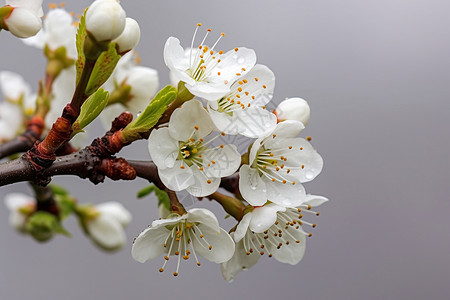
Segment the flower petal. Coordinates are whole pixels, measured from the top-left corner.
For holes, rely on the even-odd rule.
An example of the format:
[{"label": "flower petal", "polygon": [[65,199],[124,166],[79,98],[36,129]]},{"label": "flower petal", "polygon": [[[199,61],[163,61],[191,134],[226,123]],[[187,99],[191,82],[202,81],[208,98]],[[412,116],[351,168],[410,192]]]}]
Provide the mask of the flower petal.
[{"label": "flower petal", "polygon": [[310,205],[313,207],[319,206],[328,201],[329,201],[326,197],[315,195],[307,194],[306,197],[306,199],[303,204],[306,205]]},{"label": "flower petal", "polygon": [[190,168],[193,173],[193,177],[195,182],[188,187],[187,190],[192,196],[197,197],[204,197],[213,193],[216,192],[219,187],[220,183],[220,178],[208,177],[202,172],[194,165]]},{"label": "flower petal", "polygon": [[157,165],[159,169],[173,168],[176,160],[178,156],[179,148],[178,141],[171,137],[168,128],[160,128],[151,132],[148,143],[148,149],[153,161]]},{"label": "flower petal", "polygon": [[243,165],[240,169],[239,174],[239,188],[242,195],[245,200],[250,204],[254,206],[260,206],[264,205],[267,201],[267,191],[266,184],[259,175],[257,170],[251,168],[247,165]]},{"label": "flower petal", "polygon": [[[260,257],[262,256],[257,253],[254,253],[250,255],[246,255],[246,252],[244,248],[243,241],[241,241],[235,245],[235,251],[233,256],[230,260],[226,262],[221,264],[221,271],[224,278],[226,280],[229,282],[232,282],[238,273],[243,270],[247,270],[257,263]],[[233,237],[234,233],[230,233],[231,237]]]},{"label": "flower petal", "polygon": [[101,214],[105,214],[113,218],[119,222],[122,226],[126,226],[131,222],[132,218],[131,214],[121,203],[112,201],[111,202],[107,202],[99,204],[95,206],[96,210],[100,212]]},{"label": "flower petal", "polygon": [[[234,49],[227,52],[220,57],[221,61],[216,67],[214,71],[214,75],[220,72],[220,79],[228,81],[230,85],[234,82],[239,78],[240,78],[253,68],[256,62],[256,55],[254,50],[243,47],[239,47]],[[214,99],[217,100],[218,98]]]},{"label": "flower petal", "polygon": [[194,138],[202,138],[210,134],[213,129],[215,128],[207,112],[204,108],[200,101],[194,99],[183,104],[182,107],[176,109],[171,116],[169,123],[169,131],[171,136],[178,141],[186,141],[194,135]]},{"label": "flower petal", "polygon": [[283,207],[279,206],[275,204],[270,204],[260,207],[256,207],[253,211],[251,220],[249,226],[250,230],[256,233],[261,233],[267,230],[276,222],[277,218],[277,212],[287,210]]},{"label": "flower petal", "polygon": [[213,150],[208,150],[204,151],[203,156],[203,167],[207,176],[210,177],[215,177],[219,178],[229,176],[235,173],[239,167],[241,162],[241,157],[237,150],[235,145],[228,144],[230,145],[221,145],[224,146]]},{"label": "flower petal", "polygon": [[280,262],[289,264],[294,265],[300,262],[304,255],[306,247],[306,236],[298,230],[290,226],[287,230],[288,230],[289,234],[293,236],[297,240],[301,243],[296,243],[295,241],[291,240],[289,245],[284,244],[280,249],[278,249],[270,243],[268,249],[273,255],[274,258]]},{"label": "flower petal", "polygon": [[233,113],[236,117],[233,125],[238,126],[240,134],[250,138],[257,138],[263,136],[267,136],[268,133],[272,132],[275,128],[277,124],[277,120],[276,116],[272,113],[264,109],[257,107],[251,107],[251,108]]},{"label": "flower petal", "polygon": [[31,92],[31,88],[29,84],[23,79],[23,77],[16,73],[8,71],[0,71],[0,86],[3,92],[5,98],[11,101],[18,101],[22,96],[27,97]]},{"label": "flower petal", "polygon": [[163,226],[154,228],[150,227],[141,232],[134,242],[132,248],[132,257],[137,261],[143,263],[150,259],[156,258],[165,252],[164,243],[170,231]]},{"label": "flower petal", "polygon": [[189,60],[185,54],[185,50],[181,47],[180,42],[177,38],[173,37],[169,37],[165,44],[164,51],[164,59],[166,66],[175,74],[173,74],[178,80],[182,80],[189,84],[194,84],[195,80],[188,76],[185,72],[189,67]]},{"label": "flower petal", "polygon": [[190,209],[188,212],[187,221],[193,223],[191,222],[196,222],[204,224],[210,227],[218,232],[220,232],[220,227],[217,219],[215,215],[210,211],[206,209],[202,208],[193,208],[195,209]]},{"label": "flower petal", "polygon": [[164,169],[158,167],[158,173],[161,180],[165,186],[174,191],[180,191],[188,188],[196,183],[196,179],[190,167],[181,168],[183,162],[176,160],[173,167]]},{"label": "flower petal", "polygon": [[[192,242],[196,252],[200,255],[212,262],[218,263],[222,263],[227,261],[233,256],[235,249],[235,244],[233,240],[230,236],[224,229],[220,228],[220,233],[219,233],[210,227],[200,223],[197,226],[201,231],[204,237],[202,239],[192,238]],[[211,245],[211,249],[207,248]],[[202,243],[200,245],[199,239]]]},{"label": "flower petal", "polygon": [[247,232],[252,218],[252,212],[249,212],[244,215],[241,221],[240,220],[236,228],[234,236],[234,241],[235,239],[236,243],[240,242],[243,239]]},{"label": "flower petal", "polygon": [[113,250],[124,245],[126,241],[125,233],[121,224],[113,217],[107,214],[101,214],[96,218],[88,222],[87,226],[90,236],[94,242],[99,244],[102,247]]},{"label": "flower petal", "polygon": [[303,203],[306,195],[305,190],[302,184],[298,182],[294,184],[288,182],[284,184],[278,181],[272,181],[268,178],[264,176],[262,180],[266,183],[267,191],[267,199],[272,202],[284,207],[296,207]]}]

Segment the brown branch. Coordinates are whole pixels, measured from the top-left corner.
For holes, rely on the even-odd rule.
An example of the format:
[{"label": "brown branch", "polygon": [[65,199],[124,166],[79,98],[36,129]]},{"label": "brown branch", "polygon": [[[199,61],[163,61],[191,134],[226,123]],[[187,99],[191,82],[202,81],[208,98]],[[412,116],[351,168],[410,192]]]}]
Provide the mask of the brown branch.
[{"label": "brown branch", "polygon": [[44,120],[39,116],[34,116],[28,123],[25,132],[19,136],[7,142],[0,145],[0,159],[1,159],[14,154],[27,151],[32,148],[34,144],[38,141],[44,129],[45,125]]}]

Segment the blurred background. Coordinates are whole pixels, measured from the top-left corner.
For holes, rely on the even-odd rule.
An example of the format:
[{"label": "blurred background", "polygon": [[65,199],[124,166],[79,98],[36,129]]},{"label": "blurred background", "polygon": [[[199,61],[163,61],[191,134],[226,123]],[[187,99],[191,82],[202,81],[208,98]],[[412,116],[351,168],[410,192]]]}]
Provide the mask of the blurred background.
[{"label": "blurred background", "polygon": [[[65,185],[81,202],[121,201],[135,216],[127,231],[129,243],[121,252],[107,255],[97,249],[82,234],[74,218],[69,219],[67,226],[73,238],[58,236],[46,245],[38,244],[28,237],[20,236],[9,227],[7,207],[0,208],[0,299],[14,300],[81,299],[171,299],[181,297],[185,299],[288,299],[450,299],[450,134],[448,128],[450,108],[450,2],[445,0],[361,0],[212,1],[139,1],[121,0],[128,14],[141,24],[142,36],[138,49],[143,64],[159,70],[162,85],[169,83],[168,72],[163,60],[163,45],[169,36],[176,36],[188,47],[197,21],[213,29],[213,33],[226,32],[226,38],[219,43],[222,50],[243,46],[255,49],[260,63],[267,65],[275,72],[277,80],[274,101],[278,102],[287,97],[298,96],[308,100],[313,115],[303,136],[312,135],[312,143],[325,160],[323,173],[306,187],[308,192],[326,196],[331,200],[321,207],[318,225],[308,242],[305,258],[295,267],[264,258],[249,271],[241,272],[231,285],[222,279],[219,266],[205,261],[199,269],[191,260],[182,264],[179,277],[174,279],[170,272],[158,273],[162,258],[141,265],[131,258],[132,239],[158,216],[154,197],[136,200],[136,191],[148,184],[140,179],[130,182],[106,182],[97,186],[75,177],[58,177],[53,182]],[[0,69],[18,72],[37,89],[37,82],[44,74],[44,58],[39,50],[27,46],[6,32],[0,32]],[[135,159],[149,159],[146,142],[139,142],[121,151],[123,157]],[[224,214],[215,203],[203,202],[186,205],[206,207],[216,212],[223,227],[228,229],[235,225],[232,220],[223,220]],[[10,192],[32,192],[24,183],[0,188],[0,199]],[[79,14],[90,2],[86,0],[68,0],[66,8]],[[94,130],[92,137],[102,132]]]}]

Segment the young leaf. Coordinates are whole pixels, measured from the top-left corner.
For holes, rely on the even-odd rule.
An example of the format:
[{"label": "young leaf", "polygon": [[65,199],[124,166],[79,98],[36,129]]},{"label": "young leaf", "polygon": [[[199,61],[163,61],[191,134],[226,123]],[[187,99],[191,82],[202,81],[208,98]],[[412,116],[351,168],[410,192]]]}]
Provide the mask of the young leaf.
[{"label": "young leaf", "polygon": [[171,86],[167,86],[162,89],[139,116],[123,130],[123,136],[132,140],[137,135],[140,133],[146,132],[152,128],[158,121],[166,110],[169,104],[173,102],[177,95],[177,89]]},{"label": "young leaf", "polygon": [[169,197],[166,192],[160,189],[154,185],[151,185],[139,191],[137,196],[140,198],[144,197],[148,195],[153,192],[154,192],[158,199],[158,205],[159,207],[162,203],[166,209],[170,211],[170,201]]},{"label": "young leaf", "polygon": [[90,95],[96,91],[99,87],[103,85],[112,73],[118,62],[121,57],[117,52],[115,43],[110,43],[107,51],[102,52],[97,61],[92,72],[88,83],[85,92],[86,95]]},{"label": "young leaf", "polygon": [[109,96],[109,92],[102,89],[99,89],[85,101],[81,108],[81,111],[79,116],[72,126],[73,130],[72,136],[82,131],[83,127],[84,128],[97,118],[97,117],[103,110],[107,106]]},{"label": "young leaf", "polygon": [[78,84],[85,65],[85,60],[86,60],[83,47],[84,47],[84,42],[86,38],[87,32],[86,34],[85,18],[86,10],[84,14],[81,18],[78,27],[76,38],[76,45],[78,54],[78,58],[76,62],[76,67],[77,73],[76,80],[76,84]]}]

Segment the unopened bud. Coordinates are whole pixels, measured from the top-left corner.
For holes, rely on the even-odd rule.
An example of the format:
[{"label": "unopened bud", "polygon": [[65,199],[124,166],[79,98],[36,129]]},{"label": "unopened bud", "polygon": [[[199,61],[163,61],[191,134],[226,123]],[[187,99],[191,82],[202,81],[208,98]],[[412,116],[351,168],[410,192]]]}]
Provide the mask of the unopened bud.
[{"label": "unopened bud", "polygon": [[111,41],[119,36],[123,32],[125,25],[126,14],[120,4],[115,0],[96,0],[88,9],[86,16],[86,28],[89,33],[93,35],[97,42]]},{"label": "unopened bud", "polygon": [[133,49],[138,43],[140,39],[140,28],[138,24],[134,19],[130,18],[126,18],[126,24],[124,29],[120,36],[113,40],[117,45],[118,47],[118,52],[121,53],[127,52]]},{"label": "unopened bud", "polygon": [[5,29],[9,30],[12,34],[20,38],[27,38],[36,35],[40,30],[42,26],[42,22],[40,18],[36,14],[29,10],[24,8],[19,7],[15,7],[7,18],[4,19]]},{"label": "unopened bud", "polygon": [[304,99],[298,98],[290,98],[281,102],[278,106],[275,111],[279,122],[287,120],[294,120],[302,122],[306,126],[310,118],[310,109],[308,103]]}]

